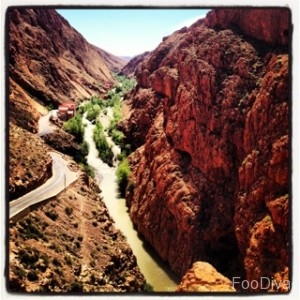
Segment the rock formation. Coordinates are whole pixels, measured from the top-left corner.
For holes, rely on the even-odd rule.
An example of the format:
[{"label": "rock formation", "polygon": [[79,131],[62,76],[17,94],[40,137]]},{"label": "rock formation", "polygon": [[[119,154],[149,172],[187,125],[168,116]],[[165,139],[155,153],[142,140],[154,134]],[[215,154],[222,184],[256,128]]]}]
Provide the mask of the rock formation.
[{"label": "rock formation", "polygon": [[113,84],[115,80],[111,72],[120,71],[125,62],[118,58],[88,43],[81,34],[71,27],[69,23],[53,9],[33,9],[13,8],[8,10],[7,17],[9,31],[8,40],[9,66],[9,109],[12,116],[24,115],[26,119],[14,118],[18,124],[32,131],[36,131],[36,124],[39,114],[36,102],[45,105],[52,105],[56,106],[61,102],[70,100],[78,102],[93,95],[104,94]]},{"label": "rock formation", "polygon": [[119,124],[126,136],[127,141],[137,150],[129,157],[132,170],[130,181],[135,187],[127,190],[127,203],[130,209],[130,215],[138,230],[151,244],[176,273],[183,276],[196,260],[207,261],[228,277],[239,276],[251,280],[264,276],[279,280],[289,278],[289,73],[288,37],[289,31],[289,11],[285,9],[216,9],[205,18],[189,28],[184,28],[163,39],[162,43],[139,64],[136,72],[137,86],[125,99],[123,121]]},{"label": "rock formation", "polygon": [[290,15],[288,10],[283,11],[284,9],[280,8],[268,10],[257,8],[251,9],[230,9],[214,10],[210,12],[204,22],[204,24],[210,27],[222,29],[232,28],[236,29],[242,34],[259,40],[272,45],[288,45],[289,39],[289,19]]},{"label": "rock formation", "polygon": [[234,287],[232,282],[221,274],[214,268],[208,263],[202,262],[195,262],[190,270],[187,271],[182,280],[176,291],[179,292],[234,292],[236,291]]},{"label": "rock formation", "polygon": [[129,77],[133,77],[135,74],[137,68],[139,64],[140,63],[144,60],[149,53],[148,51],[134,57],[122,68],[121,73]]}]

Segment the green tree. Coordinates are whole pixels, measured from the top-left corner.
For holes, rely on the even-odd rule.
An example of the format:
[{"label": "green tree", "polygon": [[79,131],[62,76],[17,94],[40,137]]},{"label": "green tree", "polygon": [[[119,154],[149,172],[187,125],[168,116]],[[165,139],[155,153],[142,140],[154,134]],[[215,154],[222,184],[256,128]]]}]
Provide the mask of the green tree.
[{"label": "green tree", "polygon": [[90,106],[87,111],[87,115],[86,117],[89,121],[96,120],[96,119],[98,116],[101,110],[101,108],[99,104],[94,104]]},{"label": "green tree", "polygon": [[109,145],[106,139],[104,132],[103,127],[101,123],[97,121],[96,124],[93,134],[93,138],[95,142],[97,150],[99,151],[99,156],[103,161],[104,162],[111,166],[113,165],[113,156],[114,156],[110,146]]},{"label": "green tree", "polygon": [[128,160],[125,158],[119,165],[116,171],[117,181],[119,188],[120,195],[121,197],[125,197],[126,188],[128,183],[128,178],[131,172]]},{"label": "green tree", "polygon": [[72,118],[68,120],[68,121],[64,123],[63,129],[74,136],[76,141],[80,144],[83,140],[84,134],[84,129],[82,121],[82,116],[78,114]]}]

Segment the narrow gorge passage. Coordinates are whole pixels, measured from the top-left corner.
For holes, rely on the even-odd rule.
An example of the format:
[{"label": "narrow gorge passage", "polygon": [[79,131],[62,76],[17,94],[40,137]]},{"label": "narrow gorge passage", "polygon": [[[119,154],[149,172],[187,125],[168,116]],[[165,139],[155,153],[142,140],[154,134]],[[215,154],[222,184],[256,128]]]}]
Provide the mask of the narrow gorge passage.
[{"label": "narrow gorge passage", "polygon": [[[147,247],[145,243],[134,229],[128,213],[125,200],[119,198],[115,172],[117,168],[113,167],[110,167],[101,160],[98,156],[98,151],[96,148],[93,138],[93,131],[96,126],[87,120],[84,114],[83,121],[85,125],[85,131],[84,140],[89,144],[89,152],[87,158],[87,163],[95,169],[95,176],[101,190],[101,196],[108,209],[110,215],[115,222],[117,228],[123,233],[131,247],[133,252],[136,257],[139,266],[146,279],[147,283],[151,285],[156,292],[171,292],[175,290],[179,282],[167,267],[165,263],[161,261],[157,254]],[[113,150],[115,156],[121,149],[117,150],[118,146],[114,145]],[[103,114],[101,118],[104,128],[109,124],[104,121]],[[113,143],[110,138],[108,143],[112,144]]]}]

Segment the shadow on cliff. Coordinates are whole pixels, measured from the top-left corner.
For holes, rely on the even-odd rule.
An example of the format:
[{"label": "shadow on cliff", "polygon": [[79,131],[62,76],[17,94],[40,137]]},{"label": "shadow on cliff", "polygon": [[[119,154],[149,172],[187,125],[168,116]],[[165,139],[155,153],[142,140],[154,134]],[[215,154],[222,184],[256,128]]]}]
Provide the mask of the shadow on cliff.
[{"label": "shadow on cliff", "polygon": [[139,238],[143,241],[143,246],[144,250],[148,253],[161,269],[163,269],[170,279],[178,284],[180,283],[180,278],[173,272],[171,270],[170,266],[169,266],[166,261],[165,263],[162,259],[155,251],[153,247],[148,243],[140,233],[138,233]]}]

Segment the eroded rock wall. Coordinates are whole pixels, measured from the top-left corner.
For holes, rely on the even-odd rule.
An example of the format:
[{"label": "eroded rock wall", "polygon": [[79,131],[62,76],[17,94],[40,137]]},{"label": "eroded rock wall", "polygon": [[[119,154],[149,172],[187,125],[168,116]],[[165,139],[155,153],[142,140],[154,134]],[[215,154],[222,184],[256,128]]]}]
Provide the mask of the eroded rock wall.
[{"label": "eroded rock wall", "polygon": [[[237,30],[238,22],[233,26],[228,26],[218,16],[240,14],[233,10],[219,11],[189,29],[183,28],[167,38],[138,66],[137,74],[138,85],[125,102],[126,116],[121,124],[128,139],[137,149],[130,157],[134,187],[127,191],[127,202],[130,208],[130,215],[139,230],[178,275],[183,275],[196,260],[208,261],[228,276],[244,275],[250,280],[259,276],[288,276],[288,201],[289,89],[288,58],[287,50],[280,37],[272,37],[272,44],[267,37],[277,32],[268,21],[273,10],[264,10],[266,25],[261,17],[261,12],[257,15],[262,25],[255,30],[268,29],[273,33],[262,35],[259,40],[253,39],[254,30],[249,38],[246,30]],[[289,28],[289,23],[284,21],[278,34]],[[211,21],[211,16],[215,14],[222,26]],[[287,10],[280,10],[285,21]]]}]

